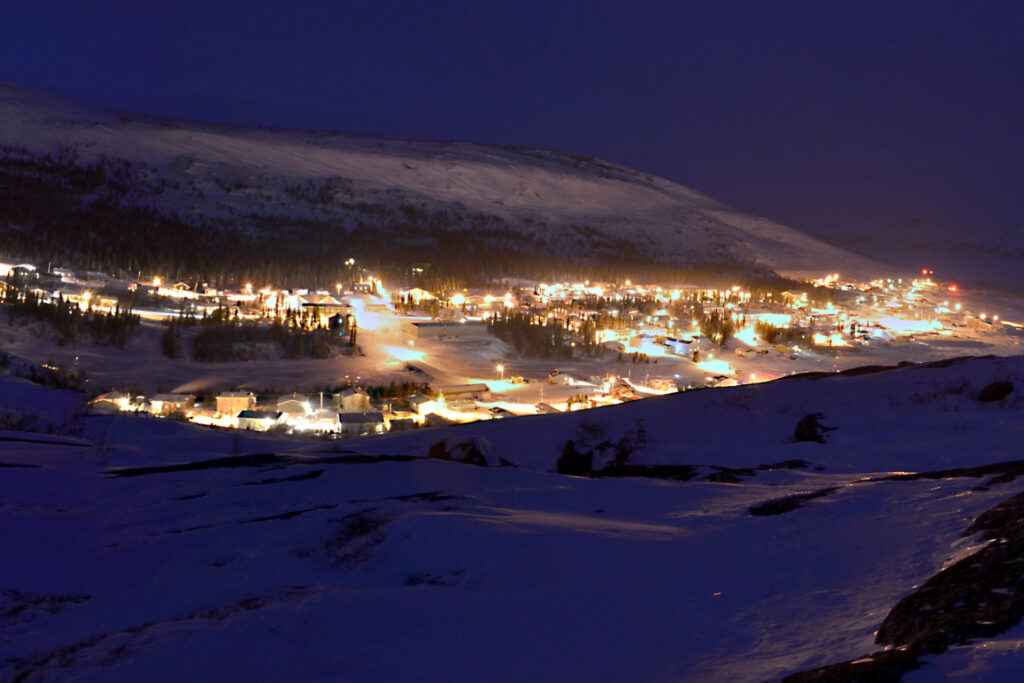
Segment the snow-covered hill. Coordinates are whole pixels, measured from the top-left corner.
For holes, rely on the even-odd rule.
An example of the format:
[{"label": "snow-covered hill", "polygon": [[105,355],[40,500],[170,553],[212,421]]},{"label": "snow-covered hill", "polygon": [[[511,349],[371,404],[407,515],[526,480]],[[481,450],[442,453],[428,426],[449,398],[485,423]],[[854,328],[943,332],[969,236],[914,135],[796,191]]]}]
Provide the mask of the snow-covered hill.
[{"label": "snow-covered hill", "polygon": [[375,241],[432,242],[443,229],[482,242],[477,254],[493,248],[514,250],[525,239],[534,252],[572,259],[598,259],[608,263],[646,262],[679,266],[727,265],[799,277],[835,271],[861,276],[879,274],[881,265],[771,221],[739,212],[686,187],[630,169],[573,154],[519,147],[377,138],[340,133],[243,128],[130,116],[74,104],[42,93],[0,83],[0,140],[8,155],[49,153],[78,166],[110,159],[135,162],[120,179],[131,187],[117,201],[238,227],[252,234],[302,220],[349,231],[378,231]]},{"label": "snow-covered hill", "polygon": [[[1024,358],[975,359],[692,392],[576,414],[507,420],[324,444],[206,430],[186,424],[130,416],[72,417],[82,398],[0,375],[0,540],[0,678],[15,680],[144,680],[157,678],[277,680],[771,680],[833,664],[830,674],[806,674],[802,680],[849,680],[858,671],[920,667],[905,680],[933,680],[965,674],[972,680],[1002,680],[1019,668],[1024,645],[1019,565],[1024,556],[1012,503],[1024,490],[1020,445],[1024,432]],[[616,442],[630,432],[629,470],[583,478],[553,472],[568,439],[581,451],[602,452],[601,440]],[[456,443],[472,443],[488,468],[426,457],[459,452]],[[796,425],[814,413],[824,441],[794,441]],[[1009,381],[1010,394],[979,402],[984,388]]]}]

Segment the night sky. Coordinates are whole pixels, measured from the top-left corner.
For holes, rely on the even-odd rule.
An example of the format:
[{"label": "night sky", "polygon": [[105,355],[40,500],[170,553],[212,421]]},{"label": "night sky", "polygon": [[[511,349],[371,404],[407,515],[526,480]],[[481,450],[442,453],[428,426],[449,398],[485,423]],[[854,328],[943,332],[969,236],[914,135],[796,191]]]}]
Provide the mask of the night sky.
[{"label": "night sky", "polygon": [[924,234],[950,240],[958,233],[1001,235],[1024,243],[1024,130],[1024,2],[573,2],[388,1],[356,2],[37,2],[5,3],[0,16],[0,79],[113,109],[202,120],[533,145],[601,157],[675,180],[736,206],[843,243],[859,235]]}]

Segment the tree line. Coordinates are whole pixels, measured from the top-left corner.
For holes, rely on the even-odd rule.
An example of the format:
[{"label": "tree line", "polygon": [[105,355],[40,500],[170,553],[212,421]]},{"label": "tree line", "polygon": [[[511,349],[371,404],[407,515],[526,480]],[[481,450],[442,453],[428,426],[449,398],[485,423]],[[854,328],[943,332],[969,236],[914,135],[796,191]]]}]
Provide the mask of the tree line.
[{"label": "tree line", "polygon": [[[82,161],[73,147],[43,156],[18,147],[4,147],[0,156],[0,240],[6,252],[27,259],[67,263],[85,269],[138,277],[158,275],[168,280],[235,286],[244,283],[329,288],[346,278],[345,260],[350,257],[390,282],[419,285],[426,289],[482,285],[509,277],[528,277],[544,280],[588,279],[606,281],[728,281],[744,276],[772,280],[773,274],[734,261],[685,267],[659,261],[638,241],[608,235],[588,225],[550,225],[526,217],[516,224],[495,215],[470,211],[461,205],[429,206],[423,201],[384,192],[356,201],[345,178],[288,186],[280,196],[321,210],[300,215],[281,202],[267,206],[255,202],[238,211],[185,214],[155,208],[168,202],[160,197],[185,195],[175,206],[204,199],[204,191],[193,176],[183,183],[162,177],[157,169],[129,160],[104,157],[89,163]],[[206,189],[226,196],[245,186],[213,178]],[[422,273],[412,275],[411,264],[430,264]]]},{"label": "tree line", "polygon": [[57,333],[58,345],[73,346],[87,338],[96,344],[124,349],[132,333],[140,322],[140,318],[129,309],[121,309],[119,305],[109,312],[101,312],[89,306],[83,311],[79,305],[60,296],[53,302],[44,301],[32,292],[22,292],[11,286],[6,286],[3,303],[9,325],[28,320],[42,321],[53,327]]},{"label": "tree line", "polygon": [[187,315],[167,321],[161,340],[163,354],[172,358],[183,357],[185,348],[182,336],[183,328],[197,326],[199,331],[191,336],[191,357],[195,360],[207,362],[225,362],[251,360],[260,356],[261,347],[277,348],[287,359],[313,358],[324,359],[349,349],[355,344],[355,328],[351,329],[346,338],[323,327],[308,327],[301,324],[298,316],[277,317],[269,324],[259,321],[242,319],[224,309],[219,309],[212,314],[199,319]]},{"label": "tree line", "polygon": [[531,313],[512,310],[507,310],[490,315],[486,320],[489,331],[495,336],[511,346],[521,355],[548,358],[570,359],[579,355],[595,356],[600,354],[601,348],[597,339],[597,327],[593,320],[588,319],[582,322],[577,332],[570,331],[561,319],[554,317],[537,316]]}]

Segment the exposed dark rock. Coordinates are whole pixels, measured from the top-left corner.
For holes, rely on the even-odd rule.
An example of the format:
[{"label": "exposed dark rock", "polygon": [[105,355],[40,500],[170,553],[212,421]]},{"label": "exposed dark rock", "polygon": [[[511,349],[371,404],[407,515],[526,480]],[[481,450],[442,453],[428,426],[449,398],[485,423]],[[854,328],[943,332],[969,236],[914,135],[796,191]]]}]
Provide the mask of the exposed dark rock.
[{"label": "exposed dark rock", "polygon": [[838,374],[842,376],[859,376],[877,373],[900,368],[901,367],[906,367],[902,364],[895,366],[871,365],[861,366],[840,371]]},{"label": "exposed dark rock", "polygon": [[242,485],[265,485],[286,482],[313,480],[321,477],[326,470],[318,469],[304,473],[290,476],[264,479],[247,483]]},{"label": "exposed dark rock", "polygon": [[391,515],[372,509],[368,509],[331,521],[334,526],[332,532],[323,540],[323,547],[330,564],[341,566],[349,565],[368,560],[374,549],[386,540],[381,530],[395,518]]},{"label": "exposed dark rock", "polygon": [[972,638],[992,637],[1016,625],[1024,614],[1024,586],[1020,585],[1021,563],[1024,559],[1024,519],[1019,515],[1024,507],[1024,498],[1017,496],[975,521],[983,531],[983,538],[993,541],[979,551],[936,574],[914,592],[902,599],[891,611],[878,631],[877,640],[880,644],[906,646],[924,652],[943,652],[951,645],[963,643]]},{"label": "exposed dark rock", "polygon": [[980,533],[983,540],[993,540],[1006,530],[1017,530],[1024,519],[1024,494],[1018,494],[979,515],[974,521],[960,536],[967,537]]},{"label": "exposed dark rock", "polygon": [[805,502],[826,496],[836,491],[840,487],[828,487],[810,493],[796,494],[773,500],[751,507],[749,511],[751,515],[760,516],[772,516],[786,513],[797,509],[802,506]]},{"label": "exposed dark rock", "polygon": [[56,615],[63,612],[73,605],[83,603],[89,600],[91,596],[79,594],[42,594],[11,589],[2,589],[0,593],[0,625],[9,627],[13,624],[29,622],[44,614]]},{"label": "exposed dark rock", "polygon": [[421,459],[419,456],[405,455],[371,455],[356,453],[352,454],[301,460],[301,464],[332,464],[351,465],[372,464],[388,462],[409,462]]},{"label": "exposed dark rock", "polygon": [[964,356],[945,359],[918,364],[918,367],[936,369],[946,368],[962,364],[970,360],[983,359],[990,359],[996,357],[990,354],[981,356]]},{"label": "exposed dark rock", "polygon": [[805,416],[797,423],[794,433],[793,441],[798,442],[812,442],[825,443],[824,433],[837,428],[823,425],[820,420],[824,417],[824,413],[813,413]]},{"label": "exposed dark rock", "polygon": [[921,667],[917,655],[906,650],[892,649],[869,654],[847,661],[796,673],[783,678],[783,683],[895,683],[900,680],[903,674]]},{"label": "exposed dark rock", "polygon": [[[726,483],[737,484],[743,481],[739,474],[731,470],[723,469],[711,473],[702,478],[703,480],[718,483]],[[754,471],[749,471],[752,476]]]},{"label": "exposed dark rock", "polygon": [[744,478],[755,476],[758,471],[772,471],[782,469],[792,470],[807,467],[808,463],[801,459],[792,459],[774,463],[758,465],[752,468],[734,468],[719,466],[711,466],[715,471],[703,477],[701,480],[720,483],[741,483]]},{"label": "exposed dark rock", "polygon": [[466,569],[458,569],[446,574],[439,574],[421,573],[415,574],[407,578],[406,583],[407,586],[418,586],[422,585],[437,586],[454,586],[461,582],[468,573]]},{"label": "exposed dark rock", "polygon": [[784,376],[774,381],[816,380],[839,376],[857,376],[905,369],[910,367],[917,368],[929,368],[936,369],[952,367],[978,358],[993,358],[992,354],[983,356],[964,356],[923,363],[915,363],[903,360],[896,365],[889,366],[883,365],[872,365],[860,366],[836,372],[829,372],[813,371]]},{"label": "exposed dark rock", "polygon": [[757,465],[752,469],[760,471],[772,471],[782,469],[792,470],[793,469],[800,469],[808,467],[808,462],[801,459],[788,459],[777,463],[773,463]]},{"label": "exposed dark rock", "polygon": [[1024,615],[1024,586],[1019,582],[1024,561],[1024,492],[1010,498],[980,515],[963,533],[964,537],[976,534],[989,543],[976,552],[940,571],[894,606],[879,628],[875,641],[888,649],[847,661],[794,674],[783,679],[787,683],[802,683],[814,681],[898,681],[902,674],[920,667],[920,657],[927,654],[940,654],[952,646],[965,644],[971,639],[993,637],[1018,624]]},{"label": "exposed dark rock", "polygon": [[1005,380],[994,382],[984,387],[977,396],[978,402],[992,402],[999,401],[1008,396],[1014,389],[1012,382]]},{"label": "exposed dark rock", "polygon": [[289,520],[298,516],[312,512],[323,510],[336,508],[337,506],[333,504],[325,504],[312,507],[288,511],[273,515],[263,516],[247,520],[240,523],[254,523],[278,520]]},{"label": "exposed dark rock", "polygon": [[171,465],[116,469],[108,471],[109,475],[115,477],[130,477],[154,474],[195,471],[224,468],[255,467],[261,467],[289,462],[291,458],[271,453],[224,457]]},{"label": "exposed dark rock", "polygon": [[452,500],[460,497],[438,491],[427,492],[401,495],[389,497],[388,499],[397,500],[405,502],[438,502]]},{"label": "exposed dark rock", "polygon": [[450,445],[447,439],[437,442],[431,446],[428,452],[428,457],[435,459],[485,467],[490,466],[510,466],[510,463],[494,455],[489,442],[481,437],[474,436],[457,439],[452,439]]},{"label": "exposed dark rock", "polygon": [[624,477],[640,477],[687,481],[693,479],[697,472],[694,467],[686,465],[627,465],[612,466],[593,473],[593,476],[602,478],[607,477],[617,478]]},{"label": "exposed dark rock", "polygon": [[356,504],[382,501],[395,500],[405,502],[440,502],[459,499],[460,496],[445,493],[441,491],[428,491],[415,493],[390,496],[374,499],[348,499],[346,502],[350,504]]},{"label": "exposed dark rock", "polygon": [[998,462],[986,465],[956,468],[926,472],[897,474],[861,480],[855,483],[868,483],[882,481],[939,480],[957,477],[981,477],[987,475],[995,475],[990,479],[976,487],[976,490],[988,490],[991,486],[1001,483],[1008,483],[1018,477],[1024,475],[1024,460]]}]

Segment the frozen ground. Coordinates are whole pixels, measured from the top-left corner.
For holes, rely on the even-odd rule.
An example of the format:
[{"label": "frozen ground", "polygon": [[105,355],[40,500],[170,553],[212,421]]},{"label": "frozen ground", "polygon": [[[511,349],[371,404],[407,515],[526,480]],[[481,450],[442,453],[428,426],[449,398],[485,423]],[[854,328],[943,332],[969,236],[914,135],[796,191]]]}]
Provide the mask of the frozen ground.
[{"label": "frozen ground", "polygon": [[[0,532],[6,555],[0,573],[0,678],[23,680],[143,680],[156,678],[282,680],[768,680],[877,651],[873,635],[893,605],[952,560],[969,556],[980,544],[960,535],[977,515],[1024,489],[1015,477],[951,469],[1018,460],[1024,428],[1024,358],[981,359],[681,394],[579,413],[507,420],[326,444],[247,436],[139,417],[69,417],[83,397],[0,376],[0,406],[5,414],[33,412],[56,433],[0,432]],[[615,439],[641,420],[649,440],[631,454],[632,463],[690,465],[688,481],[651,476],[588,478],[554,474],[555,462],[568,438],[584,448],[600,431]],[[960,673],[967,680],[1002,680],[1020,665],[1018,628],[928,658],[907,680],[934,680]],[[432,444],[471,437],[489,457],[508,459],[514,467],[477,467],[425,457]],[[814,411],[831,428],[824,443],[792,441],[796,421]],[[760,504],[814,491],[783,514],[752,515]],[[1000,379],[1016,388],[999,402],[977,402],[979,390]],[[946,474],[884,478],[895,472]],[[777,469],[744,469],[787,461]]]}]

